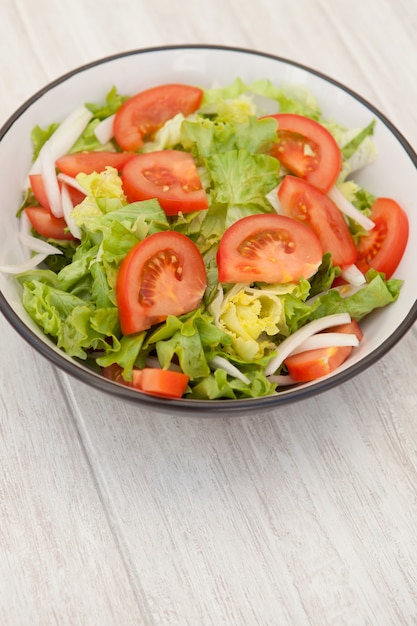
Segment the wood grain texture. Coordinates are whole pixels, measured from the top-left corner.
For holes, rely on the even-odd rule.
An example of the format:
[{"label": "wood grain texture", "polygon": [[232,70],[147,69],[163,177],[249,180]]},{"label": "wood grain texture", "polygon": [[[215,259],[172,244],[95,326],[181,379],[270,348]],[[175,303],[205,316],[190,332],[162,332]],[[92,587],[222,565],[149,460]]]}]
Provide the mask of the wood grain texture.
[{"label": "wood grain texture", "polygon": [[17,343],[11,328],[1,318],[0,347],[2,366],[0,373],[0,405],[1,427],[0,452],[0,623],[8,626],[38,624],[141,624],[146,614],[145,604],[138,602],[137,590],[133,586],[97,488],[96,481],[61,388],[60,378],[54,368],[37,355],[19,338]]},{"label": "wood grain texture", "polygon": [[[104,395],[63,374],[36,353],[0,317],[0,624],[7,626],[131,626],[411,626],[417,623],[417,459],[416,326],[380,362],[338,389],[261,416],[200,419],[147,412]],[[2,0],[0,11],[0,125],[36,90],[75,67],[121,51],[166,44],[209,43],[254,48],[308,65],[346,84],[375,104],[417,148],[417,84],[415,80],[417,12],[415,0],[352,0],[348,3],[325,0],[259,0],[244,6],[237,0],[182,0],[181,7],[167,0],[61,1]]]}]

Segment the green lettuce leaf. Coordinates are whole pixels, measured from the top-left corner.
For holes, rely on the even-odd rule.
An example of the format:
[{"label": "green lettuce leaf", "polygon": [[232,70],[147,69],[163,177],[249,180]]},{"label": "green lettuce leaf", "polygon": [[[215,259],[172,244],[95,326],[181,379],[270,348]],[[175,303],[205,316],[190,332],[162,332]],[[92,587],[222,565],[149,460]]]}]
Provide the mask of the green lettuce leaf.
[{"label": "green lettuce leaf", "polygon": [[264,154],[252,154],[243,148],[219,154],[215,154],[207,159],[207,166],[215,185],[215,190],[212,195],[213,203],[231,206],[256,206],[261,211],[271,212],[271,206],[264,196],[279,184],[279,162],[274,158]]},{"label": "green lettuce leaf", "polygon": [[88,110],[93,113],[94,117],[100,120],[103,120],[117,112],[117,111],[124,102],[129,99],[130,96],[124,96],[119,93],[114,85],[107,94],[104,103],[86,103],[85,105]]},{"label": "green lettuce leaf", "polygon": [[181,143],[185,149],[192,149],[200,159],[216,154],[243,149],[249,152],[254,153],[267,149],[270,144],[276,140],[277,122],[272,118],[259,119],[251,116],[240,122],[230,122],[198,117],[192,121],[183,121],[181,129]]},{"label": "green lettuce leaf", "polygon": [[347,297],[343,297],[337,290],[333,289],[315,299],[312,305],[312,310],[309,320],[316,319],[331,314],[344,312],[348,312],[352,318],[358,321],[376,309],[385,307],[395,302],[398,298],[403,281],[395,279],[385,280],[383,274],[371,270],[366,275],[367,283],[355,293]]},{"label": "green lettuce leaf", "polygon": [[70,152],[75,153],[85,151],[94,151],[101,150],[115,151],[120,149],[113,139],[104,145],[98,140],[95,134],[95,130],[100,122],[105,119],[116,113],[120,106],[130,97],[119,94],[114,86],[107,94],[104,103],[86,103],[85,107],[94,115],[82,134],[71,148]]},{"label": "green lettuce leaf", "polygon": [[206,352],[220,345],[226,344],[231,340],[213,324],[211,316],[199,309],[189,314],[179,317],[171,316],[158,328],[149,334],[144,345],[145,349],[151,347],[155,349],[159,361],[162,367],[167,369],[178,360],[181,369],[193,380],[210,375],[210,369],[207,359]]},{"label": "green lettuce leaf", "polygon": [[[271,81],[262,79],[251,83],[249,88],[252,92],[265,98],[276,102],[280,113],[296,113],[317,120],[321,120],[322,114],[315,98],[309,89],[302,85],[284,82],[279,85],[274,85]],[[268,110],[266,113],[274,112]]]},{"label": "green lettuce leaf", "polygon": [[142,348],[145,337],[145,332],[122,336],[119,341],[113,342],[112,346],[107,348],[104,354],[96,359],[97,364],[101,367],[109,366],[116,363],[122,368],[122,376],[127,381],[132,380],[132,371],[135,366],[143,368],[145,364],[145,355],[141,353]]},{"label": "green lettuce leaf", "polygon": [[118,311],[115,307],[96,309],[87,305],[84,300],[71,293],[56,288],[36,280],[23,283],[23,305],[29,314],[43,330],[47,334],[55,339],[58,347],[63,349],[69,356],[86,359],[88,355],[86,350],[95,349],[107,350],[109,346],[109,341],[117,341],[120,334]]},{"label": "green lettuce leaf", "polygon": [[52,135],[58,127],[60,125],[57,123],[53,123],[43,130],[39,125],[34,126],[31,132],[31,139],[33,150],[33,154],[32,159],[33,163],[39,155],[39,153],[44,144]]},{"label": "green lettuce leaf", "polygon": [[246,374],[250,380],[250,385],[243,382],[239,379],[233,378],[224,371],[220,369],[216,369],[213,373],[199,381],[192,387],[190,392],[187,397],[195,399],[207,399],[211,400],[222,399],[234,399],[266,396],[274,393],[276,388],[276,384],[271,384],[265,376],[259,371],[255,370]]}]

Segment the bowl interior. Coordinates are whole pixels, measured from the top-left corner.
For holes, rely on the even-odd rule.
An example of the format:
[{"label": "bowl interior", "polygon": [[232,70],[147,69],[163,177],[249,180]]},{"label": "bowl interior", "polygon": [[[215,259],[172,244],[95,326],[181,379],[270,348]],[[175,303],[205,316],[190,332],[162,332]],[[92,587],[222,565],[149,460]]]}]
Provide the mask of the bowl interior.
[{"label": "bowl interior", "polygon": [[32,149],[30,135],[35,124],[45,128],[52,122],[61,120],[82,103],[102,101],[113,85],[122,94],[133,94],[148,87],[164,83],[179,82],[209,87],[215,84],[226,85],[238,77],[247,82],[265,78],[276,84],[287,83],[303,85],[312,91],[325,115],[349,127],[364,126],[376,118],[374,139],[378,152],[378,159],[355,178],[367,189],[376,195],[394,197],[408,213],[410,225],[409,244],[394,277],[405,280],[399,299],[395,304],[370,315],[362,324],[366,338],[334,376],[295,388],[289,388],[272,397],[243,401],[221,401],[214,407],[212,401],[166,401],[148,397],[105,380],[61,352],[43,334],[22,308],[19,286],[14,278],[0,273],[1,308],[14,327],[38,350],[57,365],[85,381],[106,391],[162,409],[188,411],[202,406],[211,411],[239,411],[269,408],[322,391],[349,378],[374,362],[395,344],[408,329],[417,316],[415,275],[417,240],[417,211],[413,210],[417,194],[416,155],[406,141],[385,117],[357,95],[336,82],[312,70],[286,60],[255,52],[214,46],[183,46],[136,51],[101,60],[70,73],[44,88],[21,107],[3,127],[0,137],[0,183],[3,205],[0,235],[0,264],[15,264],[27,258],[17,239],[19,222],[15,214],[22,200],[22,190],[31,162]]}]

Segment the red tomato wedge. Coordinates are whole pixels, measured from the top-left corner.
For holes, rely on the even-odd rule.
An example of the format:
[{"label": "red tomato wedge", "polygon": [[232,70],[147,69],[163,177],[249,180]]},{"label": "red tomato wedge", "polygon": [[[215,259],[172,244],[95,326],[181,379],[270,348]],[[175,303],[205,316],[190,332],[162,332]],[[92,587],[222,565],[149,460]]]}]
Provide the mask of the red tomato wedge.
[{"label": "red tomato wedge", "polygon": [[102,369],[102,375],[107,378],[125,386],[131,387],[149,394],[169,398],[181,398],[186,391],[189,380],[189,376],[181,372],[154,368],[133,369],[131,382],[124,380],[122,373],[122,369],[118,364],[113,364]]},{"label": "red tomato wedge", "polygon": [[153,198],[157,198],[161,206],[167,215],[177,215],[180,211],[186,213],[208,209],[208,202],[206,194],[202,186],[194,160],[191,154],[175,150],[163,150],[139,155],[130,160],[125,166],[122,173],[123,188],[129,202],[139,201]]},{"label": "red tomato wedge", "polygon": [[145,368],[141,369],[133,369],[132,378],[133,387],[149,394],[169,398],[181,398],[186,391],[189,380],[189,376],[181,372],[174,371],[155,368]]},{"label": "red tomato wedge", "polygon": [[[292,379],[298,382],[307,382],[324,376],[332,372],[340,366],[347,358],[350,354],[353,348],[350,346],[338,346],[305,351],[286,358],[284,362]],[[353,319],[350,323],[336,326],[331,329],[332,332],[355,334],[360,342],[363,334],[357,322]]]},{"label": "red tomato wedge", "polygon": [[172,231],[166,231],[152,234],[132,248],[123,260],[119,269],[116,286],[116,297],[121,327],[123,334],[130,334],[142,331],[164,320],[170,315],[179,315],[192,311],[200,305],[207,283],[204,261],[196,245],[185,235]]},{"label": "red tomato wedge", "polygon": [[80,173],[90,174],[94,172],[103,172],[107,166],[115,167],[120,172],[126,163],[136,154],[133,153],[123,152],[97,151],[95,152],[83,152],[64,155],[57,159],[55,164],[59,171],[69,176],[74,177]]},{"label": "red tomato wedge", "polygon": [[126,101],[116,113],[113,128],[115,139],[122,149],[128,151],[138,151],[146,140],[151,138],[158,129],[167,121],[181,112],[185,117],[197,110],[200,105],[203,95],[203,91],[196,87],[180,84],[165,84],[141,92]]},{"label": "red tomato wedge", "polygon": [[341,151],[334,138],[328,130],[318,122],[301,115],[284,113],[268,116],[278,120],[278,142],[273,145],[271,152],[289,171],[304,179],[326,194],[337,180],[342,164]]},{"label": "red tomato wedge", "polygon": [[355,263],[358,256],[358,252],[344,216],[331,199],[315,187],[306,181],[288,174],[284,179],[278,190],[278,197],[284,214],[293,218],[309,226],[317,236],[321,243],[323,253],[331,252],[333,264],[343,268]]},{"label": "red tomato wedge", "polygon": [[35,207],[26,207],[25,212],[32,226],[36,231],[39,234],[47,238],[50,238],[58,240],[76,240],[69,231],[66,222],[64,218],[56,218],[49,209],[44,207],[37,206]]},{"label": "red tomato wedge", "polygon": [[371,268],[384,273],[387,279],[391,277],[400,263],[408,241],[409,225],[407,216],[403,209],[391,198],[378,198],[373,204],[371,212],[371,219],[376,225],[369,233],[361,238],[358,245],[359,258],[357,264],[360,270],[364,273]]},{"label": "red tomato wedge", "polygon": [[101,368],[101,373],[103,376],[105,378],[126,386],[132,387],[132,381],[127,381],[123,378],[122,374],[123,370],[122,367],[115,363]]},{"label": "red tomato wedge", "polygon": [[316,272],[322,260],[322,252],[320,243],[313,231],[300,222],[289,217],[276,214],[257,214],[240,219],[226,230],[220,242],[217,255],[219,282],[248,283],[254,282],[279,283],[298,282],[301,277],[308,278]]},{"label": "red tomato wedge", "polygon": [[32,191],[34,195],[42,207],[50,209],[49,202],[45,189],[43,177],[41,174],[29,174],[29,180]]},{"label": "red tomato wedge", "polygon": [[[29,177],[31,187],[34,195],[42,207],[50,209],[49,201],[46,194],[43,177],[41,174],[31,174]],[[70,185],[66,185],[73,205],[76,206],[82,202],[85,197],[85,194]]]}]

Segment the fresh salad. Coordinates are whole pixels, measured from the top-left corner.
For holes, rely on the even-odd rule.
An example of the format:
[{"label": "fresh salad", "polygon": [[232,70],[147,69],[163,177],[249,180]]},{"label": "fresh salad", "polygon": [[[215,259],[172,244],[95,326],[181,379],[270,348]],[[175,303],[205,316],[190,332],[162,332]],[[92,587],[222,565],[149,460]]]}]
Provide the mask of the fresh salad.
[{"label": "fresh salad", "polygon": [[408,217],[394,199],[378,197],[355,182],[355,173],[378,157],[372,138],[375,121],[363,128],[347,129],[334,120],[325,119],[313,95],[302,87],[261,80],[248,84],[237,78],[232,84],[206,89],[184,84],[163,84],[127,97],[113,87],[102,104],[85,103],[62,122],[32,129],[34,154],[21,209],[21,242],[33,252],[30,260],[19,267],[0,268],[14,274],[22,286],[22,300],[27,312],[60,349],[116,382],[158,396],[214,400],[259,397],[327,375],[341,365],[362,340],[361,320],[376,308],[388,306],[398,298],[402,282],[392,277],[407,245]]}]

